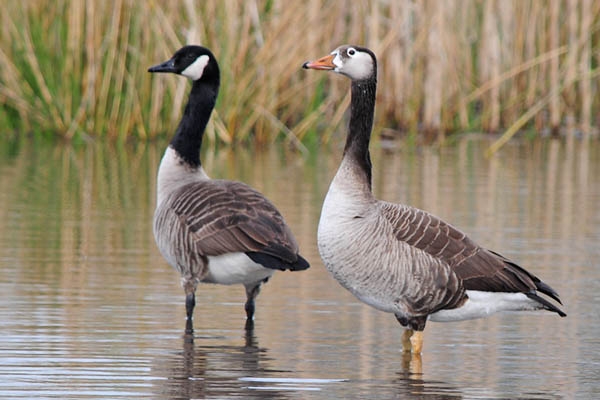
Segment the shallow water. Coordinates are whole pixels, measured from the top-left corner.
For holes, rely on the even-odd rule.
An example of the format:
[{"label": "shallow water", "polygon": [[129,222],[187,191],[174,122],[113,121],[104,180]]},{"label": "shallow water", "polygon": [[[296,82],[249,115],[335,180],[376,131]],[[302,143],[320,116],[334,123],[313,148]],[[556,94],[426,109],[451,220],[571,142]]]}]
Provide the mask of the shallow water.
[{"label": "shallow water", "polygon": [[465,138],[448,147],[373,151],[374,187],[378,197],[428,209],[467,232],[480,243],[511,258],[537,274],[561,294],[568,316],[564,320],[549,312],[499,315],[483,320],[444,324],[429,322],[422,357],[406,357],[400,351],[401,330],[395,318],[359,303],[328,275],[318,257],[315,237],[321,202],[341,156],[339,145],[305,157],[282,149],[204,152],[204,163],[211,176],[242,180],[261,190],[280,208],[296,235],[304,255],[313,267],[302,273],[277,273],[258,296],[255,331],[244,332],[243,287],[201,286],[197,295],[194,337],[184,337],[184,300],[178,276],[162,259],[154,245],[151,224],[154,201],[154,179],[163,146],[112,147],[98,144],[75,149],[38,143],[0,143],[0,398],[145,398],[168,399],[201,398],[371,398],[600,398],[600,245],[600,145],[552,141],[512,143],[490,160],[482,156],[487,142]]}]

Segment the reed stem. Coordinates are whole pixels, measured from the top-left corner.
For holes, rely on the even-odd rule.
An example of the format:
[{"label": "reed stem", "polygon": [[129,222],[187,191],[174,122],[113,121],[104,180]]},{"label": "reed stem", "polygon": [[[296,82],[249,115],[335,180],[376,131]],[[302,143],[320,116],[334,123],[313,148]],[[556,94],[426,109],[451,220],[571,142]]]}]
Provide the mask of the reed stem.
[{"label": "reed stem", "polygon": [[61,2],[40,1],[8,2],[0,9],[0,119],[8,131],[38,132],[70,139],[94,137],[116,140],[147,140],[170,135],[179,120],[190,83],[145,73],[148,67],[169,57],[181,45],[194,42],[211,48],[220,62],[223,77],[220,95],[206,141],[226,143],[312,140],[327,141],[345,127],[345,107],[348,102],[348,86],[346,81],[308,73],[300,69],[301,62],[324,55],[341,43],[354,43],[372,48],[378,55],[379,85],[375,134],[383,130],[416,136],[431,132],[434,140],[443,140],[445,134],[459,131],[510,132],[518,125],[520,130],[550,131],[556,136],[570,126],[588,135],[597,134],[600,84],[594,72],[600,64],[600,2],[591,0],[487,0],[412,1],[360,0],[349,2],[310,0],[301,3],[278,0],[226,1],[214,0],[174,2],[119,0],[108,3],[88,0]]}]

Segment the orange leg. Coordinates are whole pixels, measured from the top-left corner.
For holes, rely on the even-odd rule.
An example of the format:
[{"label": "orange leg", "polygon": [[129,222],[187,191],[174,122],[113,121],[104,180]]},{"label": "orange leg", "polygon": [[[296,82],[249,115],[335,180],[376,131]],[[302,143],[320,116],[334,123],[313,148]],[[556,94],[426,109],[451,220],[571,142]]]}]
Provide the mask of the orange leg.
[{"label": "orange leg", "polygon": [[403,352],[417,354],[421,354],[423,346],[423,331],[415,331],[411,329],[406,329],[402,336],[402,344]]},{"label": "orange leg", "polygon": [[407,353],[411,353],[412,347],[411,338],[414,332],[412,329],[405,329],[402,336],[402,344],[403,352]]},{"label": "orange leg", "polygon": [[412,347],[412,352],[415,354],[420,354],[422,353],[423,343],[423,331],[415,331],[410,338],[410,340]]}]

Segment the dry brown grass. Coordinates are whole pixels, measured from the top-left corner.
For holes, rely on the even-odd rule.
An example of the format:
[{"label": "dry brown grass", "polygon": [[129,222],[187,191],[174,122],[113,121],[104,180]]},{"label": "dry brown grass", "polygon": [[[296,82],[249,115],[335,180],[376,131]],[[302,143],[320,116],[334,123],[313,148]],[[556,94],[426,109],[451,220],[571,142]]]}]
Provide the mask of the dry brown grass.
[{"label": "dry brown grass", "polygon": [[591,0],[520,1],[516,0],[386,1],[349,0],[341,1],[309,0],[297,3],[280,0],[187,0],[180,2],[117,0],[113,2],[84,1],[56,2],[33,1],[5,3],[0,12],[0,120],[6,130],[41,131],[67,138],[93,136],[124,139],[135,138],[149,139],[172,132],[180,115],[189,85],[185,80],[149,76],[147,67],[165,59],[184,43],[199,43],[211,48],[220,61],[223,77],[220,97],[208,134],[208,141],[230,143],[252,140],[263,143],[281,137],[296,145],[318,135],[325,140],[343,124],[348,96],[347,81],[300,70],[303,61],[323,55],[338,45],[349,42],[370,46],[379,56],[378,129],[385,127],[413,133],[423,132],[429,139],[442,139],[447,132],[470,130],[513,133],[524,127],[555,132],[569,125],[586,134],[592,132],[599,119],[600,2]]}]

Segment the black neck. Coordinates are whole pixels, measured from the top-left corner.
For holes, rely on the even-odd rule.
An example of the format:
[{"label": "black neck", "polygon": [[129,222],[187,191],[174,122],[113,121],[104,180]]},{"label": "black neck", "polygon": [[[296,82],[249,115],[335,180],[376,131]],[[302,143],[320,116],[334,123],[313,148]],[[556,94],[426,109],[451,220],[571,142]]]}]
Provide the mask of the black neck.
[{"label": "black neck", "polygon": [[204,81],[194,81],[183,116],[179,124],[175,135],[171,141],[170,144],[184,160],[187,163],[192,167],[199,168],[201,164],[200,159],[200,150],[205,129],[210,117],[212,111],[215,105],[219,87],[219,81],[206,82]]},{"label": "black neck", "polygon": [[371,190],[371,172],[372,166],[370,158],[369,147],[370,138],[373,124],[376,94],[376,86],[377,84],[375,76],[371,78],[359,81],[353,81],[351,87],[351,100],[349,130],[344,151],[344,157],[352,157],[354,162],[358,166],[360,171],[364,176],[365,182]]}]

